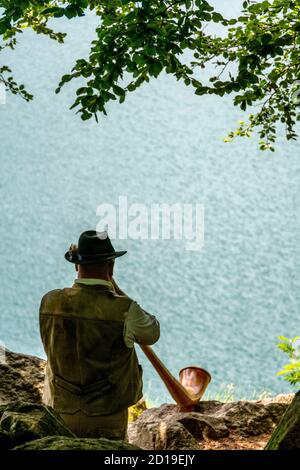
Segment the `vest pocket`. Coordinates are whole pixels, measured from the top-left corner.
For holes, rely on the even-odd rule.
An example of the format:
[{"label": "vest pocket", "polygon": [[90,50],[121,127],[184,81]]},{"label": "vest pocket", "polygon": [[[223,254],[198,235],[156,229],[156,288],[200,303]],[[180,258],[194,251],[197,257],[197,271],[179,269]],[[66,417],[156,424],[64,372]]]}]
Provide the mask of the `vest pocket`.
[{"label": "vest pocket", "polygon": [[97,392],[97,398],[107,394],[111,390],[112,386],[107,378],[103,378],[97,381],[84,385],[76,385],[72,383],[67,381],[61,377],[55,374],[54,379],[54,384],[60,388],[65,390],[74,395],[87,395],[94,392]]}]

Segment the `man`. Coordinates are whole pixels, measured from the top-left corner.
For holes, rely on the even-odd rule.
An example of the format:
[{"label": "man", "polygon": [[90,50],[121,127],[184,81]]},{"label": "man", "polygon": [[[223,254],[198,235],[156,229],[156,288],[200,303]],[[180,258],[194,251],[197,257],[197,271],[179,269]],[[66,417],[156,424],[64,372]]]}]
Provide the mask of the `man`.
[{"label": "man", "polygon": [[155,317],[147,313],[121,290],[113,279],[114,259],[123,255],[127,251],[115,251],[106,232],[99,233],[91,230],[81,234],[77,246],[72,244],[64,258],[75,265],[78,277],[72,287],[50,291],[43,297],[40,307],[40,327],[41,337],[48,360],[47,365],[43,401],[57,411],[70,429],[79,437],[105,437],[111,439],[125,439],[127,434],[128,414],[128,407],[136,403],[142,396],[142,369],[138,362],[133,342],[151,345],[159,339],[160,332],[159,323]]}]

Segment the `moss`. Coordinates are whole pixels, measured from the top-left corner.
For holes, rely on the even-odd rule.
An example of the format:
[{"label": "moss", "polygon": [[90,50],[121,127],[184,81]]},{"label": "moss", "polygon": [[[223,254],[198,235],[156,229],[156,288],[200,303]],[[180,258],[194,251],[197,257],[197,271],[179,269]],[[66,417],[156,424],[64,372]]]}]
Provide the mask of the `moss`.
[{"label": "moss", "polygon": [[265,449],[266,450],[279,450],[300,449],[300,391],[295,395],[294,399],[286,411],[274,432],[273,433]]},{"label": "moss", "polygon": [[147,410],[147,406],[145,401],[142,399],[134,405],[129,408],[128,411],[128,418],[129,422],[134,422],[143,412],[143,411]]},{"label": "moss", "polygon": [[140,448],[123,441],[115,441],[103,438],[98,439],[82,438],[71,438],[60,436],[52,436],[32,441],[21,446],[16,447],[11,450],[139,450]]},{"label": "moss", "polygon": [[[57,413],[50,408],[43,405],[28,403],[15,402],[1,407],[0,414],[0,431],[2,434],[0,442],[0,446],[5,446],[11,448],[29,441],[49,436],[63,436],[74,437],[74,435],[65,425]],[[6,441],[9,437],[9,442]]]}]

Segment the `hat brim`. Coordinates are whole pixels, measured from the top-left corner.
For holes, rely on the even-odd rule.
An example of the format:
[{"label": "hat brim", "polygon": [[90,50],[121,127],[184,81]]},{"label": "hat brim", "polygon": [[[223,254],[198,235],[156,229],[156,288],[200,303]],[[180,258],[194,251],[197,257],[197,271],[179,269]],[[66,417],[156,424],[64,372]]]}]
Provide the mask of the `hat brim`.
[{"label": "hat brim", "polygon": [[67,252],[66,252],[64,256],[66,260],[74,264],[85,265],[97,264],[106,261],[112,260],[116,258],[120,257],[127,253],[127,251],[116,251],[110,254],[101,254],[97,255],[89,256],[82,255],[78,253],[72,253],[69,251]]}]

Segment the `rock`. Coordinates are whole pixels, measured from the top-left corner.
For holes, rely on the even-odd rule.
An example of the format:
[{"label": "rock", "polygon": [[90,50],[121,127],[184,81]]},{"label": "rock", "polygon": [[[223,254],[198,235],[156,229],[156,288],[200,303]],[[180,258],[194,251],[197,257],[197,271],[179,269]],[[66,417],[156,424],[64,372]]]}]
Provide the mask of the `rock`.
[{"label": "rock", "polygon": [[140,448],[136,446],[132,445],[127,442],[123,441],[115,441],[104,438],[94,439],[96,438],[72,438],[57,436],[47,437],[40,439],[32,441],[21,446],[16,447],[11,450],[113,450],[117,451],[122,450],[140,450]]},{"label": "rock", "polygon": [[42,392],[44,377],[44,370],[46,362],[38,357],[14,353],[7,350],[5,350],[5,362],[0,361],[0,375],[1,379],[0,384],[0,405],[14,401],[20,401],[36,403],[41,403]]},{"label": "rock", "polygon": [[5,448],[11,448],[26,443],[30,441],[48,436],[63,436],[74,437],[74,435],[65,425],[60,417],[52,408],[37,404],[14,402],[10,404],[0,406],[0,447]]},{"label": "rock", "polygon": [[[175,405],[163,405],[159,408],[143,411],[144,403],[140,403],[130,411],[130,418],[134,419],[142,412],[140,416],[134,423],[130,423],[128,432],[131,443],[145,449],[179,449],[264,449],[274,429],[294,397],[293,393],[290,395],[280,395],[272,399],[266,399],[259,401],[243,401],[228,403],[223,403],[216,401],[201,401],[196,412],[180,413]],[[45,361],[34,356],[15,353],[5,350],[5,363],[0,350],[0,449],[6,449],[21,445],[27,440],[43,441],[41,445],[54,446],[67,444],[71,448],[70,440],[56,437],[61,433],[66,437],[70,437],[70,432],[51,408],[43,407],[41,402],[44,377]],[[16,400],[29,403],[4,405]],[[80,445],[80,440],[76,439],[75,445]],[[60,430],[62,425],[66,431]]]},{"label": "rock", "polygon": [[284,414],[276,429],[274,431],[265,449],[268,450],[293,450],[297,449],[300,450],[300,391],[298,391],[295,396],[292,402]]},{"label": "rock", "polygon": [[137,420],[129,425],[128,433],[130,442],[147,450],[192,450],[214,448],[223,449],[238,448],[263,448],[274,428],[278,423],[292,399],[292,395],[286,400],[276,401],[276,397],[273,399],[257,401],[241,401],[229,403],[224,403],[216,401],[201,401],[196,411],[188,412],[179,412],[177,406],[164,404],[158,408],[154,408],[144,411]]}]

